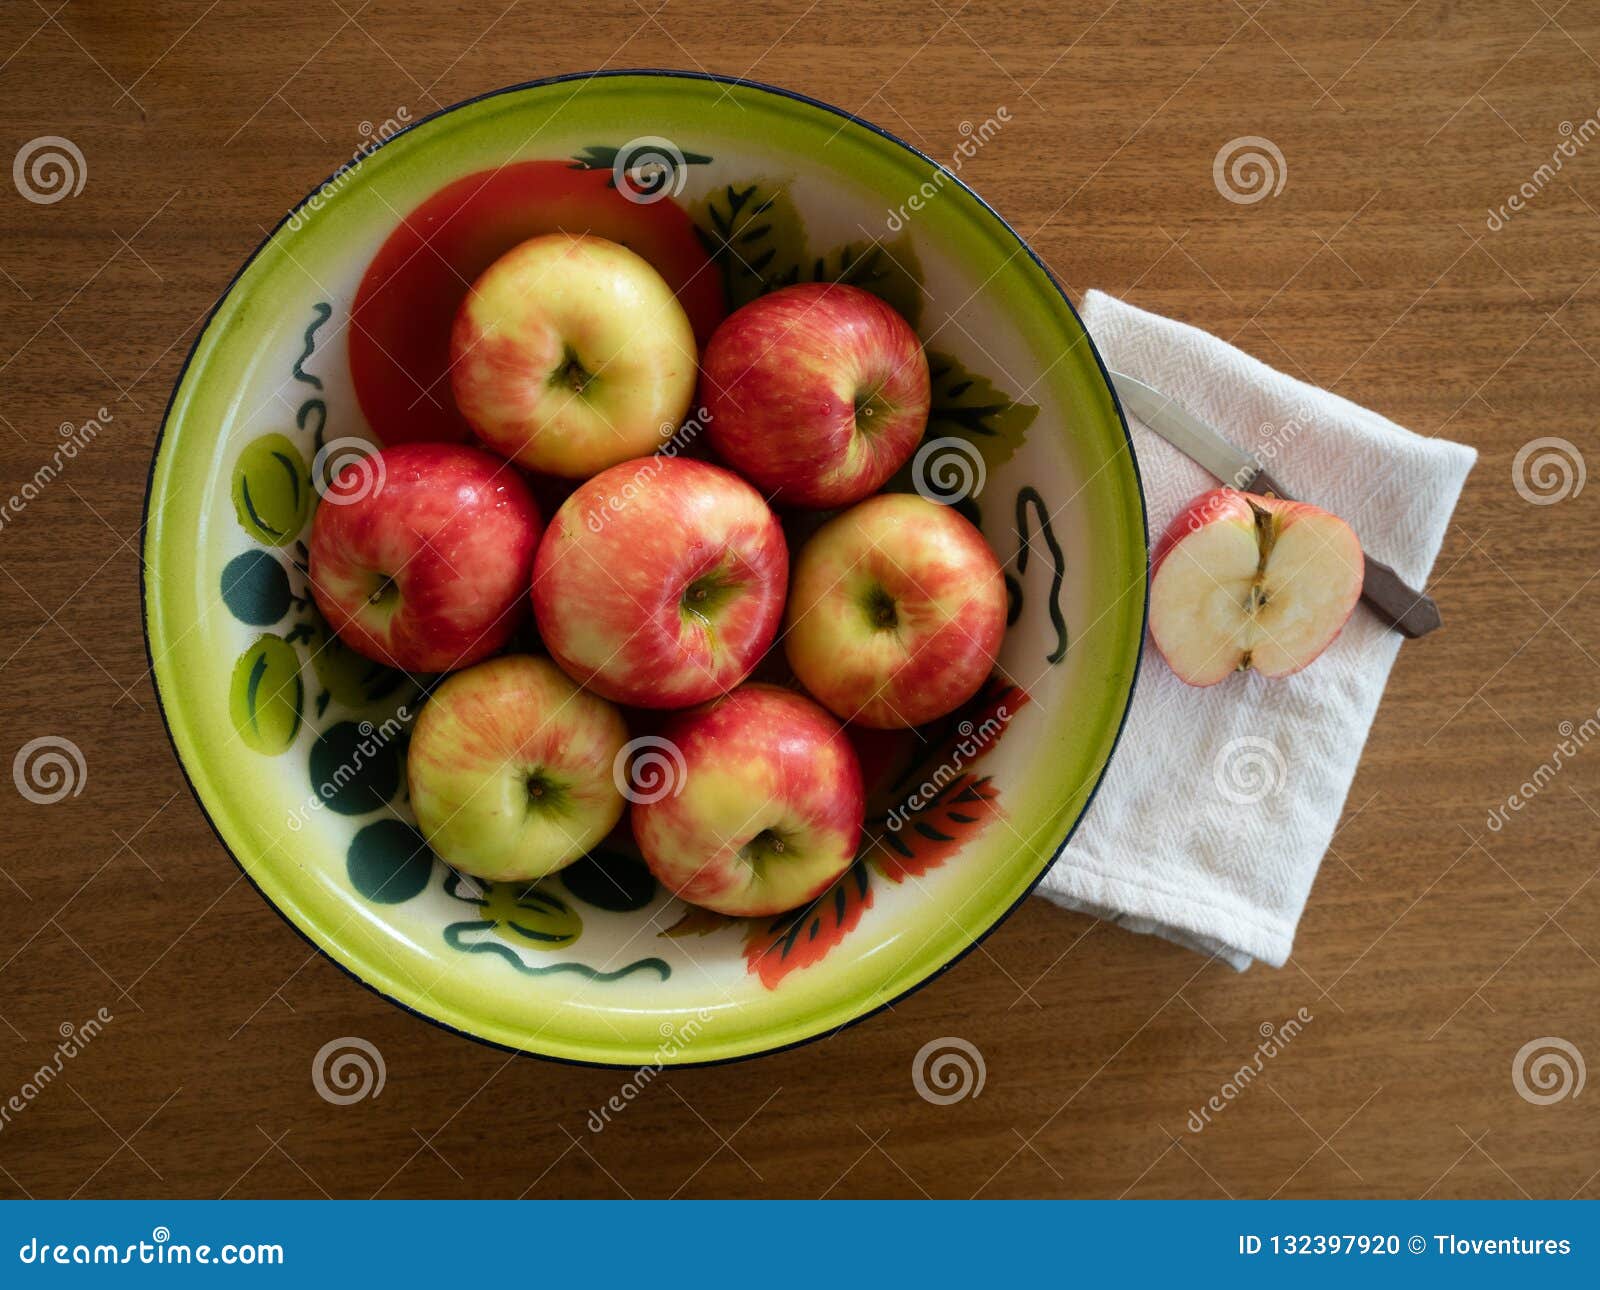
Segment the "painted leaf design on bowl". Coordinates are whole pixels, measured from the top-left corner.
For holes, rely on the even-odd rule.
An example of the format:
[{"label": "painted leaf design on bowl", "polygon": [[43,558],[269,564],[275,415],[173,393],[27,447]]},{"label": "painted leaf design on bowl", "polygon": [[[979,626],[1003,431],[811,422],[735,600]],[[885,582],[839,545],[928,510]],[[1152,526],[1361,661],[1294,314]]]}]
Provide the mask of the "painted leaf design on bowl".
[{"label": "painted leaf design on bowl", "polygon": [[775,988],[790,972],[819,961],[859,925],[863,915],[872,905],[871,879],[865,862],[860,856],[843,875],[811,904],[769,920],[747,920],[743,949],[749,972],[758,976],[767,989]]},{"label": "painted leaf design on bowl", "polygon": [[804,223],[786,188],[758,180],[743,187],[731,184],[714,191],[695,206],[692,212],[698,236],[709,258],[722,272],[729,313],[775,288],[797,281],[801,265],[807,257]]},{"label": "painted leaf design on bowl", "polygon": [[992,469],[1006,463],[1021,446],[1040,409],[1036,405],[1013,399],[998,389],[989,378],[968,369],[957,357],[931,349],[928,354],[931,385],[931,403],[927,439],[948,435],[963,435],[978,447],[987,466]]}]

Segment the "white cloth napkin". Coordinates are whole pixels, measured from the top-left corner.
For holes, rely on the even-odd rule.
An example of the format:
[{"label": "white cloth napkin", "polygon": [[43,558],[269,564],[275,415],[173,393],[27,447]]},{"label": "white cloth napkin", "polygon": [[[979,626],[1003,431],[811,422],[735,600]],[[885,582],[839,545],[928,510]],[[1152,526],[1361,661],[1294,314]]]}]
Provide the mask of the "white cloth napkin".
[{"label": "white cloth napkin", "polygon": [[[1072,841],[1044,878],[1038,893],[1057,903],[1222,958],[1241,971],[1256,959],[1278,967],[1287,961],[1299,917],[1338,821],[1401,639],[1362,603],[1325,654],[1295,676],[1270,681],[1251,671],[1202,690],[1181,683],[1146,639],[1129,719],[1107,775]],[[1419,436],[1334,394],[1286,376],[1211,335],[1090,291],[1081,316],[1108,367],[1135,376],[1175,399],[1237,445],[1251,449],[1287,489],[1349,521],[1372,556],[1391,564],[1412,587],[1425,584],[1476,452],[1457,443]],[[1185,504],[1218,482],[1128,413],[1154,541]]]}]

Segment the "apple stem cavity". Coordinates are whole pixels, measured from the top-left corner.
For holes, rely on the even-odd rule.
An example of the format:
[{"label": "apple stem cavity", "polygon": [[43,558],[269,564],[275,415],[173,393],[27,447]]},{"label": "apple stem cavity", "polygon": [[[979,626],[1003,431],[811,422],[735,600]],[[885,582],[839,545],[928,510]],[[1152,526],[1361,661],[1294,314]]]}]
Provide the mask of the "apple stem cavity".
[{"label": "apple stem cavity", "polygon": [[740,584],[724,570],[714,570],[696,577],[685,587],[680,600],[682,612],[692,617],[709,631],[716,611],[732,599]]},{"label": "apple stem cavity", "polygon": [[740,856],[754,869],[759,870],[764,861],[782,855],[787,848],[783,836],[774,829],[768,828],[761,831],[740,848]]},{"label": "apple stem cavity", "polygon": [[555,369],[550,379],[550,385],[567,387],[577,394],[583,394],[586,388],[595,378],[595,374],[585,368],[575,351],[569,346],[564,349],[562,363]]},{"label": "apple stem cavity", "polygon": [[881,630],[892,630],[898,626],[899,620],[895,599],[880,585],[875,585],[865,594],[863,608],[868,620],[874,628]]},{"label": "apple stem cavity", "polygon": [[528,811],[547,811],[559,808],[563,803],[563,789],[542,770],[536,770],[528,773],[525,779]]},{"label": "apple stem cavity", "polygon": [[857,395],[854,401],[854,410],[857,430],[865,435],[875,430],[874,417],[881,411],[887,411],[880,398],[881,390],[873,389]]}]

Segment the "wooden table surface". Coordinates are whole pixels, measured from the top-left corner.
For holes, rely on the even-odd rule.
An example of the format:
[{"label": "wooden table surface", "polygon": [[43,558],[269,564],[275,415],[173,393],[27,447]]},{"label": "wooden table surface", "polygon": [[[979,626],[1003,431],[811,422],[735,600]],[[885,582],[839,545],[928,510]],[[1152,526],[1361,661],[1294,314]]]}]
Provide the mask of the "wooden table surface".
[{"label": "wooden table surface", "polygon": [[[1529,1040],[1558,1039],[1600,1061],[1600,745],[1581,746],[1600,699],[1600,484],[1526,500],[1513,481],[1519,448],[1554,435],[1575,468],[1594,447],[1600,378],[1600,141],[1600,13],[1558,0],[1183,3],[770,0],[761,6],[663,0],[304,0],[17,0],[0,8],[0,109],[7,157],[42,135],[68,138],[84,156],[83,189],[48,205],[0,192],[0,494],[12,494],[52,456],[60,425],[110,412],[102,437],[0,528],[0,755],[48,734],[72,739],[86,757],[82,793],[49,807],[0,793],[0,1196],[1590,1196],[1600,1193],[1600,1096],[1527,1101],[1513,1083],[1513,1059]],[[162,730],[139,632],[137,525],[163,403],[205,312],[268,227],[362,142],[359,126],[551,73],[633,66],[713,70],[787,86],[860,113],[941,158],[1002,105],[1012,120],[962,170],[1077,294],[1093,285],[1227,337],[1268,362],[1479,454],[1434,573],[1446,630],[1403,649],[1287,968],[1245,972],[1032,900],[936,986],[827,1041],[754,1062],[663,1075],[600,1135],[584,1119],[620,1086],[618,1073],[517,1059],[438,1030],[363,990],[315,953],[240,879],[191,799]],[[308,1076],[317,1049],[346,1034],[367,1038],[387,1060],[383,1094],[346,1107],[322,1101]],[[913,1092],[911,1060],[926,1040],[953,1034],[979,1047],[988,1075],[980,1096],[938,1107]],[[1223,200],[1211,174],[1219,147],[1247,134],[1272,140],[1288,168],[1282,192],[1252,205]],[[1304,1008],[1315,1020],[1199,1134],[1185,1123],[1256,1051],[1262,1027]],[[10,1103],[74,1023],[113,1017],[57,1078]],[[1578,750],[1497,833],[1488,812],[1538,771],[1571,728]],[[1489,214],[1526,183],[1533,194],[1495,230]],[[1561,168],[1535,177],[1566,139]]]}]

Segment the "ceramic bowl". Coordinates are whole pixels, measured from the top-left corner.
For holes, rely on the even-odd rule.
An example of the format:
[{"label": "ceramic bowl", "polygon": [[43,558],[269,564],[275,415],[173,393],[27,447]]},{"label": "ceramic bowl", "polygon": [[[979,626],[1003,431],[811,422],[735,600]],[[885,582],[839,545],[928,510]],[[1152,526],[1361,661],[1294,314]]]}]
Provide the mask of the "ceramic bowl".
[{"label": "ceramic bowl", "polygon": [[[161,705],[182,769],[223,844],[266,898],[314,944],[375,991],[440,1024],[506,1048],[574,1061],[631,1066],[715,1062],[765,1052],[837,1030],[930,980],[976,944],[1031,890],[1076,825],[1104,773],[1130,700],[1144,625],[1147,551],[1142,496],[1127,431],[1095,349],[1062,291],[1021,239],[952,173],[889,135],[817,101],[758,85],[674,73],[635,72],[532,83],[483,96],[416,123],[389,122],[281,224],[238,274],[199,336],[172,397],[153,463],[144,531],[146,636]],[[658,888],[623,835],[530,889],[464,879],[435,859],[416,830],[405,798],[405,737],[429,683],[368,663],[331,639],[307,593],[305,540],[331,458],[372,437],[369,421],[450,429],[440,323],[407,324],[420,292],[447,296],[499,250],[550,225],[597,230],[651,257],[684,299],[702,340],[724,311],[779,283],[828,277],[880,292],[912,320],[929,352],[935,400],[919,479],[978,523],[1007,570],[1011,618],[996,676],[969,707],[923,730],[859,739],[871,796],[868,833],[856,864],[812,906],[775,919],[735,920],[690,909]],[[360,283],[380,252],[401,276],[392,311],[352,315]],[[959,139],[953,169],[1004,124],[990,121]]]}]

